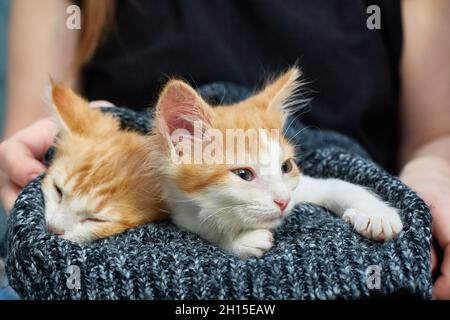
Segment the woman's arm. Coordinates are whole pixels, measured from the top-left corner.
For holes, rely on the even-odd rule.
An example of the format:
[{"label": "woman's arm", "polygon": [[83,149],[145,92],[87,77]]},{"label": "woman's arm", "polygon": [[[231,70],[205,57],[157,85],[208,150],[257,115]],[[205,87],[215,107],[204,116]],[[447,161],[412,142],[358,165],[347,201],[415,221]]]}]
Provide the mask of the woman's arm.
[{"label": "woman's arm", "polygon": [[64,81],[68,85],[74,87],[77,82],[77,76],[68,74],[75,54],[79,31],[69,30],[66,26],[66,8],[72,3],[67,0],[42,0],[38,1],[20,0],[12,1],[10,24],[7,87],[6,121],[3,136],[4,141],[0,145],[0,197],[7,211],[10,209],[20,189],[31,179],[45,169],[39,160],[51,144],[57,131],[57,125],[47,119],[34,122],[48,116],[49,110],[42,99],[43,91],[49,83],[49,74],[58,81]]},{"label": "woman's arm", "polygon": [[6,120],[3,138],[7,138],[19,130],[39,119],[49,116],[49,110],[42,100],[42,95],[45,88],[49,83],[49,74],[57,81],[64,81],[68,85],[73,87],[78,77],[69,75],[69,69],[74,57],[79,31],[75,30],[69,30],[66,26],[67,13],[66,9],[72,2],[65,0],[42,0],[38,1],[20,0],[12,0],[9,34],[9,45],[7,85]]},{"label": "woman's arm", "polygon": [[[400,175],[401,179],[419,194],[431,208],[433,220],[433,236],[444,253],[444,259],[440,268],[442,274],[435,283],[433,290],[433,298],[450,298],[450,137],[450,2],[446,0],[402,0],[402,10],[404,30],[404,47],[400,71],[402,84],[401,97],[402,126],[403,140],[401,154],[403,168]],[[436,266],[436,259],[433,251],[433,265]]]}]

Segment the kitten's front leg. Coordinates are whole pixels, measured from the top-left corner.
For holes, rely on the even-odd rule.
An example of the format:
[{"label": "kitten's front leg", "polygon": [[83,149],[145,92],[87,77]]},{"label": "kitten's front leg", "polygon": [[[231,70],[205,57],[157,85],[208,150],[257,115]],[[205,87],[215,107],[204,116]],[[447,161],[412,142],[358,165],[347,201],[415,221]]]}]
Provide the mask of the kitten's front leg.
[{"label": "kitten's front leg", "polygon": [[[184,214],[177,215],[173,214],[171,219],[178,225],[193,232],[198,234],[205,239],[225,250],[241,258],[245,258],[253,256],[260,257],[273,246],[274,239],[271,231],[267,229],[247,229],[243,231],[237,231],[236,224],[230,224],[225,221],[218,221],[213,218],[206,223],[203,217],[211,217],[209,210],[198,214],[192,215],[188,217]],[[220,224],[220,228],[216,227]]]},{"label": "kitten's front leg", "polygon": [[339,179],[322,179],[314,178],[303,175],[300,178],[299,183],[294,193],[294,198],[296,202],[305,202],[320,205],[340,216],[346,221],[352,224],[356,230],[362,235],[370,239],[379,240],[388,240],[394,238],[403,228],[398,209],[392,207],[383,201],[376,195],[365,188]]},{"label": "kitten's front leg", "polygon": [[245,258],[253,256],[260,257],[273,246],[274,237],[271,231],[264,229],[256,229],[244,231],[231,241],[228,247],[228,250],[241,258]]}]

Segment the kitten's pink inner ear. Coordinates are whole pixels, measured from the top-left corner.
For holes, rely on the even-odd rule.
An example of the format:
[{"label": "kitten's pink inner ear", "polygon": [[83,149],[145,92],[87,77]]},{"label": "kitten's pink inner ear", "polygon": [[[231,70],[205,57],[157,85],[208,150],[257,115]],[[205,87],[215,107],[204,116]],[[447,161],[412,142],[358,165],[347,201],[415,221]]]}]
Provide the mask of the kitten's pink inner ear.
[{"label": "kitten's pink inner ear", "polygon": [[188,85],[181,81],[175,80],[168,83],[161,95],[158,104],[158,116],[160,121],[163,121],[167,128],[169,134],[171,134],[177,129],[187,129],[192,135],[194,132],[194,124],[196,121],[208,124],[211,116],[209,108],[210,108],[196,92]]}]

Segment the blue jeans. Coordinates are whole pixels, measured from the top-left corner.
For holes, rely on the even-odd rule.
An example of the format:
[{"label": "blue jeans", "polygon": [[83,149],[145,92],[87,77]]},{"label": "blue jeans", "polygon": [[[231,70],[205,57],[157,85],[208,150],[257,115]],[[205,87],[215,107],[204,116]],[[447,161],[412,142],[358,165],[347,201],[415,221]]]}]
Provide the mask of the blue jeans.
[{"label": "blue jeans", "polygon": [[16,292],[9,286],[2,288],[0,288],[0,300],[20,300],[20,298]]},{"label": "blue jeans", "polygon": [[[3,269],[4,269],[4,264],[2,259],[6,256],[6,235],[0,233],[0,268],[3,270],[0,270],[0,300],[20,300],[20,298],[14,290],[8,285],[7,284],[6,274]],[[5,220],[6,222],[6,217],[2,217],[4,222]],[[1,212],[0,211],[0,215],[5,213]]]}]

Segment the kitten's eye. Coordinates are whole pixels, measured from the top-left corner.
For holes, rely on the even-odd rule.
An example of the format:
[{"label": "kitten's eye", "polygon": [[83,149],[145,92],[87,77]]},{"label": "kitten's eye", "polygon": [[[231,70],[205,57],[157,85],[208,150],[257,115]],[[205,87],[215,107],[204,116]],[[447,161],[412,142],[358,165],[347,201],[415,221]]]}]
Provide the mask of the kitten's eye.
[{"label": "kitten's eye", "polygon": [[60,199],[63,197],[63,193],[60,187],[55,183],[54,182],[54,187]]},{"label": "kitten's eye", "polygon": [[293,167],[292,159],[290,159],[286,160],[283,164],[282,163],[281,170],[283,174],[288,173],[292,171]]},{"label": "kitten's eye", "polygon": [[255,176],[253,172],[249,169],[236,169],[231,171],[242,179],[246,181],[251,181],[253,180]]}]

